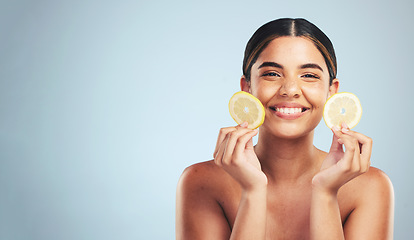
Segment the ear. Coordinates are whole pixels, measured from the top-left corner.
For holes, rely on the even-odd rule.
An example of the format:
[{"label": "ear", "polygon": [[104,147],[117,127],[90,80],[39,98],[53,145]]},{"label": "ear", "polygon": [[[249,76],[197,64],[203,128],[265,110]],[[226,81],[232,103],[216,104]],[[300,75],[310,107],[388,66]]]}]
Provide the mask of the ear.
[{"label": "ear", "polygon": [[329,87],[329,91],[328,96],[329,97],[333,95],[338,92],[339,88],[339,80],[335,78],[336,79],[333,79],[332,83]]},{"label": "ear", "polygon": [[244,75],[243,75],[240,80],[240,82],[241,90],[246,92],[251,93],[251,86],[250,81],[248,81]]}]

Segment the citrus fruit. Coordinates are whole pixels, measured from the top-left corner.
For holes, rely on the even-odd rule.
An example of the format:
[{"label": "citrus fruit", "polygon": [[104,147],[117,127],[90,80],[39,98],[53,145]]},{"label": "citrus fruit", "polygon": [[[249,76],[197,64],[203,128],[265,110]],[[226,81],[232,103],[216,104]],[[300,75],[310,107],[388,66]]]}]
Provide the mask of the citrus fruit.
[{"label": "citrus fruit", "polygon": [[350,129],[356,126],[359,122],[362,115],[362,108],[359,100],[356,95],[348,92],[340,92],[342,93],[337,93],[331,96],[327,101],[324,106],[323,117],[327,126],[331,128],[334,126],[341,128],[342,123],[345,123]]},{"label": "citrus fruit", "polygon": [[264,108],[261,102],[257,98],[250,94],[243,91],[241,91],[234,94],[231,98],[229,102],[229,108],[230,114],[237,124],[241,124],[245,122],[249,123],[247,127],[251,129],[255,129],[259,127],[264,121],[265,113]]}]

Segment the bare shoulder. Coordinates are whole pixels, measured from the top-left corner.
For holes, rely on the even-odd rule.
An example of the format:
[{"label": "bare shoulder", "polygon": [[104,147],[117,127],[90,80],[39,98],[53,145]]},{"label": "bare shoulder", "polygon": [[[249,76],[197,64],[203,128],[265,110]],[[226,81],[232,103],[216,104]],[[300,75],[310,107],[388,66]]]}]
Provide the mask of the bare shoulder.
[{"label": "bare shoulder", "polygon": [[379,183],[387,185],[391,185],[391,181],[386,173],[379,169],[375,167],[370,167],[369,171],[362,175],[361,174],[362,179],[367,178],[364,180],[368,180],[376,182],[374,183]]},{"label": "bare shoulder", "polygon": [[183,172],[183,176],[187,176],[195,178],[200,178],[198,177],[203,176],[206,174],[210,174],[215,171],[219,168],[214,162],[213,160],[209,160],[211,161],[199,162],[201,163],[196,163],[186,168]]},{"label": "bare shoulder", "polygon": [[344,185],[343,194],[344,195],[358,197],[354,200],[369,200],[375,198],[389,199],[393,197],[393,187],[392,183],[390,179],[386,173],[379,169],[374,167],[370,167],[370,169],[365,173],[352,180],[348,183]]},{"label": "bare shoulder", "polygon": [[228,178],[227,173],[221,168],[216,165],[213,160],[197,163],[190,166],[185,169],[182,174],[179,181],[179,187],[191,188],[194,191],[199,191],[214,190],[219,182],[221,182],[224,178]]},{"label": "bare shoulder", "polygon": [[178,183],[176,199],[176,235],[177,239],[227,239],[230,233],[230,229],[222,208],[219,203],[220,196],[225,190],[224,184],[229,177],[227,173],[215,164],[214,161],[206,161],[189,166],[183,172]]},{"label": "bare shoulder", "polygon": [[393,192],[393,188],[392,183],[390,179],[386,173],[379,169],[374,167],[370,167],[370,169],[365,173],[358,177],[353,181],[355,182],[350,184],[354,185],[354,187],[364,191],[364,192],[369,193],[377,193],[390,194]]},{"label": "bare shoulder", "polygon": [[177,188],[177,197],[189,202],[199,203],[207,201],[211,203],[219,203],[225,195],[227,196],[231,189],[234,189],[235,183],[231,176],[220,167],[215,164],[213,160],[211,160],[194,164],[186,168],[183,172],[179,180]]},{"label": "bare shoulder", "polygon": [[390,179],[384,172],[379,169],[371,166],[370,169],[365,173],[352,180],[343,186],[344,190],[340,190],[340,201],[347,216],[344,226],[344,232],[348,239],[361,239],[361,236],[367,236],[363,239],[392,239],[393,231],[394,207],[394,193],[392,184]]}]

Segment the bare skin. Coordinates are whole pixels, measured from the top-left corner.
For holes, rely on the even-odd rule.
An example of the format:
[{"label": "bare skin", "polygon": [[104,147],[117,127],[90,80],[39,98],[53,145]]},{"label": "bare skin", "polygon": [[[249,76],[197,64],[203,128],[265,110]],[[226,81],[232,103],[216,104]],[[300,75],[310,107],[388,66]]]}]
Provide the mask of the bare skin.
[{"label": "bare skin", "polygon": [[[333,129],[332,145],[328,154],[313,146],[314,129],[321,120],[323,105],[328,97],[338,91],[339,81],[335,79],[330,86],[327,67],[321,54],[309,40],[297,37],[281,37],[272,41],[261,54],[252,68],[250,82],[243,76],[241,80],[241,90],[252,93],[263,103],[266,113],[265,123],[261,126],[257,145],[253,147],[252,138],[259,133],[244,126],[221,128],[214,153],[214,160],[193,165],[186,169],[180,179],[177,190],[176,225],[176,239],[362,239],[392,239],[393,227],[393,191],[391,182],[383,172],[370,166],[372,140],[364,135],[348,129],[346,125]],[[290,115],[281,113],[275,109],[301,106],[305,111],[294,118]]]}]

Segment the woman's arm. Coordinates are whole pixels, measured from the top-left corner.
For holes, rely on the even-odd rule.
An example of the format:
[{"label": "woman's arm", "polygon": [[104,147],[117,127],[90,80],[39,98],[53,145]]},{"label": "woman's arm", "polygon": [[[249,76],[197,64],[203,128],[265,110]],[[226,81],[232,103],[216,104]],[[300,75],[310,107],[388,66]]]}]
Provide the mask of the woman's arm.
[{"label": "woman's arm", "polygon": [[265,239],[266,221],[266,210],[267,212],[266,201],[267,197],[266,192],[266,188],[248,192],[243,192],[232,233],[230,238],[231,240],[254,239]]},{"label": "woman's arm", "polygon": [[[371,150],[372,144],[369,139],[361,135],[351,135],[348,128],[344,125],[342,132],[337,129],[332,129],[334,134],[330,151],[322,164],[320,172],[313,177],[312,184],[311,213],[311,239],[317,240],[332,239],[340,240],[345,238],[343,230],[337,195],[339,190],[344,184],[367,171],[369,167]],[[361,157],[362,149],[365,156]],[[343,144],[345,147],[345,152],[343,149]],[[360,148],[360,141],[362,142]]]},{"label": "woman's arm", "polygon": [[318,189],[313,189],[312,193],[311,206],[311,239],[316,240],[333,239],[338,240],[345,239],[344,236],[339,208],[337,196],[336,194],[317,190]]},{"label": "woman's arm", "polygon": [[[321,170],[313,179],[312,199],[311,206],[311,239],[349,239],[392,239],[392,233],[393,209],[393,200],[392,187],[389,182],[378,177],[373,173],[365,174],[369,169],[372,144],[371,139],[359,133],[351,131],[345,126],[341,131],[333,130],[334,134],[332,145],[329,153],[322,165]],[[353,196],[344,196],[347,198],[354,198],[359,200],[353,203],[354,209],[346,221],[343,229],[342,225],[338,201],[338,192],[341,187],[352,179],[352,185],[358,184],[352,191]],[[370,214],[373,217],[380,217],[380,219],[369,219]],[[368,183],[374,186],[368,187],[363,187]],[[356,198],[355,194],[362,195]],[[341,148],[345,145],[345,151]],[[374,185],[373,182],[379,182]]]},{"label": "woman's arm", "polygon": [[257,189],[253,191],[242,192],[239,206],[233,228],[231,228],[229,220],[226,217],[223,209],[217,196],[220,195],[221,190],[217,190],[217,185],[223,184],[222,180],[229,181],[228,177],[224,178],[212,172],[218,172],[223,171],[207,161],[206,163],[196,164],[189,167],[184,171],[178,183],[176,199],[176,239],[213,239],[217,240],[226,239],[264,239],[265,230],[266,208],[266,189]]},{"label": "woman's arm", "polygon": [[387,175],[378,169],[371,167],[369,171],[354,182],[358,189],[354,192],[358,195],[355,209],[352,212],[348,217],[344,225],[344,233],[347,240],[359,239],[376,240],[389,240],[393,239],[394,207],[394,193],[392,184]]},{"label": "woman's arm", "polygon": [[177,192],[177,215],[176,223],[177,239],[235,239],[239,240],[248,239],[265,239],[266,222],[267,178],[260,168],[260,164],[254,152],[252,138],[258,132],[247,129],[245,124],[237,127],[223,128],[220,132],[214,154],[214,162],[223,169],[240,185],[242,194],[234,224],[232,228],[226,218],[220,205],[205,182],[210,178],[203,176],[203,171],[197,171],[193,169],[186,170],[180,180]]},{"label": "woman's arm", "polygon": [[222,168],[238,182],[242,190],[242,194],[234,225],[232,231],[230,239],[235,240],[253,239],[258,240],[265,239],[266,227],[267,197],[267,176],[262,172],[260,163],[254,151],[252,139],[258,132],[254,130],[247,129],[247,121],[236,128],[227,128],[221,129],[214,154],[214,160],[216,164]]},{"label": "woman's arm", "polygon": [[178,240],[207,239],[228,240],[231,232],[229,224],[219,203],[215,197],[215,192],[211,185],[211,181],[215,181],[209,177],[214,176],[215,175],[210,174],[211,168],[207,162],[190,166],[185,170],[180,178],[177,188],[176,201],[176,239]]},{"label": "woman's arm", "polygon": [[350,196],[344,196],[343,194],[353,193],[352,198],[357,200],[353,203],[355,207],[347,218],[342,228],[342,224],[339,209],[337,196],[315,191],[312,197],[312,205],[313,227],[318,229],[313,229],[313,233],[317,234],[317,239],[336,239],[357,240],[361,239],[368,240],[393,240],[394,199],[393,188],[390,180],[384,173],[375,168],[371,167],[369,171],[356,179],[348,186],[346,191],[342,192],[339,196],[345,198],[350,198]]}]

